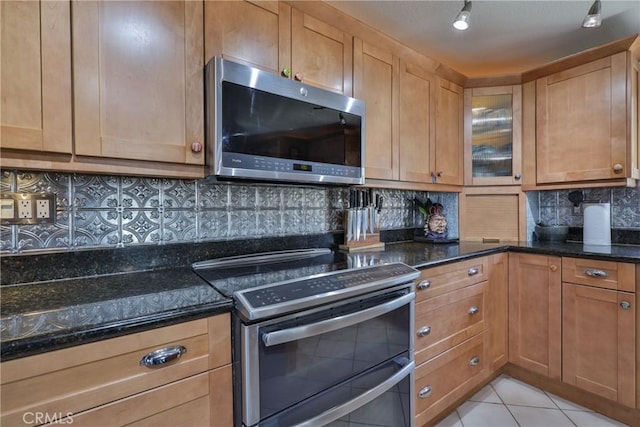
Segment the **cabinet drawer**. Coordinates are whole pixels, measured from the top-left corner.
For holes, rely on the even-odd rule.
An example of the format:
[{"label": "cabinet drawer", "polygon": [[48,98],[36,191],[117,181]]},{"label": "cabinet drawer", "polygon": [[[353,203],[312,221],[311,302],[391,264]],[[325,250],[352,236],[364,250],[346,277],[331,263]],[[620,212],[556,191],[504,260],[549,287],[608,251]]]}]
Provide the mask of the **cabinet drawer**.
[{"label": "cabinet drawer", "polygon": [[447,293],[463,287],[481,282],[487,280],[488,262],[487,257],[481,257],[468,260],[422,270],[416,286],[416,302]]},{"label": "cabinet drawer", "polygon": [[417,419],[416,425],[421,426],[427,423],[446,408],[473,388],[484,378],[483,373],[486,366],[486,359],[484,355],[483,334],[480,334],[421,365],[416,370],[416,407]]},{"label": "cabinet drawer", "polygon": [[157,427],[183,425],[199,425],[206,426],[211,425],[210,421],[209,390],[209,373],[204,373],[163,386],[105,405],[71,416],[63,421],[76,426],[98,427],[102,426]]},{"label": "cabinet drawer", "polygon": [[[14,360],[2,363],[2,378],[1,425],[21,425],[24,412],[63,413],[77,413],[209,370],[210,362],[209,328],[211,320],[203,319],[157,329]],[[187,351],[178,359],[152,368],[140,365],[141,359],[152,351],[182,345]],[[220,318],[228,324],[228,314],[214,317]],[[229,328],[225,331],[216,331],[220,334],[231,334]]]},{"label": "cabinet drawer", "polygon": [[440,296],[428,299],[416,304],[416,320],[415,355],[417,365],[483,331],[484,330],[485,302],[487,286],[487,281],[478,284],[466,287]]},{"label": "cabinet drawer", "polygon": [[608,289],[635,292],[635,266],[632,264],[586,259],[562,257],[562,281]]}]

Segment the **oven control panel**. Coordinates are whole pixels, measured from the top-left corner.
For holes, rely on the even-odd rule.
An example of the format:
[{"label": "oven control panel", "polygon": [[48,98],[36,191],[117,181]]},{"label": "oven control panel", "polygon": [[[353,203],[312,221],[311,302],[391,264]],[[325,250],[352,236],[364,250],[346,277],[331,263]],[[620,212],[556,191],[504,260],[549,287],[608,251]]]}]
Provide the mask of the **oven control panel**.
[{"label": "oven control panel", "polygon": [[281,314],[339,299],[382,288],[408,282],[417,278],[419,271],[402,263],[391,263],[338,271],[259,287],[234,293],[239,309],[247,319],[252,320],[276,314]]}]

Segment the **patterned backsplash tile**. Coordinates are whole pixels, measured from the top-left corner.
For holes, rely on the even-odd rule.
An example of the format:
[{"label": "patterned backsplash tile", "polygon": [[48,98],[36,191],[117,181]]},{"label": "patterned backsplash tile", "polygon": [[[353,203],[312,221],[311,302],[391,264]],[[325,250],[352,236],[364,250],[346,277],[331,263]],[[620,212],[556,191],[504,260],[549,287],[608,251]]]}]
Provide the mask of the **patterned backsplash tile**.
[{"label": "patterned backsplash tile", "polygon": [[[57,220],[55,224],[17,226],[0,226],[0,251],[13,253],[46,250],[71,250],[90,247],[119,247],[142,244],[163,244],[312,234],[343,231],[344,212],[348,205],[348,189],[343,187],[321,187],[262,184],[214,183],[205,181],[117,176],[100,176],[51,173],[1,171],[0,186],[1,191],[32,192],[52,192],[57,194]],[[424,219],[414,206],[413,198],[442,203],[449,223],[450,237],[458,237],[458,194],[375,189],[384,199],[384,208],[381,214],[381,229],[392,229],[423,227]]]},{"label": "patterned backsplash tile", "polygon": [[[640,231],[640,187],[635,188],[605,188],[577,189],[554,191],[544,191],[527,193],[529,206],[536,223],[541,222],[547,225],[566,225],[572,227],[583,227],[584,217],[582,207],[574,209],[574,205],[569,199],[569,193],[573,191],[581,191],[585,202],[611,203],[611,229],[616,230]],[[535,225],[528,223],[528,234],[531,235]]]}]

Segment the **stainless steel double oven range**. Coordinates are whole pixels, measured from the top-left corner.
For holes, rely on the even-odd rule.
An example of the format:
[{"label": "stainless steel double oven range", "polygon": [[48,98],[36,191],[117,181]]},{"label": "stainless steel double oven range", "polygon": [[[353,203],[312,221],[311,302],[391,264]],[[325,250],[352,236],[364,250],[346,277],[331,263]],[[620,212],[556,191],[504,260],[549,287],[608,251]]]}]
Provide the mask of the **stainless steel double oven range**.
[{"label": "stainless steel double oven range", "polygon": [[255,256],[218,259],[194,264],[194,270],[223,293],[234,296],[237,311],[234,315],[234,371],[236,426],[254,427],[299,426],[369,426],[392,427],[414,426],[414,388],[413,325],[415,301],[413,280],[418,277],[418,271],[402,263],[381,263],[358,268],[349,268],[348,255],[320,249],[260,254]]}]

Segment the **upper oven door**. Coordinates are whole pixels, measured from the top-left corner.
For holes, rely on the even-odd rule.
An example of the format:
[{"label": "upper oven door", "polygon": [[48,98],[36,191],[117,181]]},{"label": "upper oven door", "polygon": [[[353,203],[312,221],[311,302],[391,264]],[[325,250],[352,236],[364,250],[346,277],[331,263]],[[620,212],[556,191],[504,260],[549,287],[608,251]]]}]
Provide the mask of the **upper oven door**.
[{"label": "upper oven door", "polygon": [[413,344],[412,329],[415,296],[410,285],[367,296],[315,310],[309,314],[289,316],[285,318],[242,327],[243,352],[242,356],[243,418],[245,425],[250,426],[275,415],[297,403],[338,385],[386,361],[401,357],[413,360]]}]

